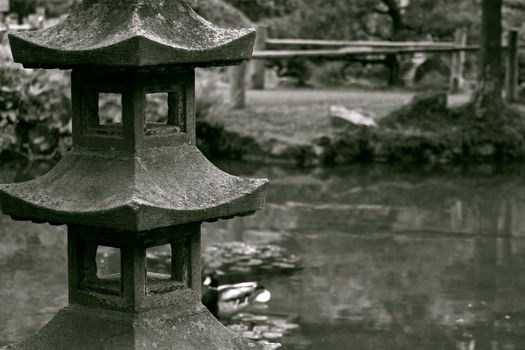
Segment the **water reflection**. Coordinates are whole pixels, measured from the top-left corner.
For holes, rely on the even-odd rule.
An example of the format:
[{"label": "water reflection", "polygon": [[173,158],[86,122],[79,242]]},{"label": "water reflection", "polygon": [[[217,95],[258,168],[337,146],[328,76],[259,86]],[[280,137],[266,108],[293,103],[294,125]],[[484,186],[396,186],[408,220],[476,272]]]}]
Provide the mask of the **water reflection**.
[{"label": "water reflection", "polygon": [[[525,183],[520,169],[502,172],[482,169],[451,171],[404,170],[385,167],[357,167],[338,169],[301,171],[274,167],[258,168],[241,164],[219,164],[229,172],[272,179],[266,208],[254,216],[204,225],[204,246],[217,242],[242,241],[253,244],[276,244],[301,258],[302,268],[284,273],[263,271],[254,275],[228,276],[231,280],[261,278],[274,295],[266,313],[292,316],[300,325],[300,330],[284,338],[285,349],[407,349],[508,350],[525,349],[525,252]],[[14,222],[2,216],[0,234],[0,295],[7,306],[0,308],[0,344],[19,340],[41,327],[54,312],[66,303],[65,239],[63,228]],[[3,172],[2,180],[10,182],[17,172],[11,169]]]},{"label": "water reflection", "polygon": [[301,256],[304,266],[292,276],[266,276],[265,283],[275,296],[268,311],[300,315],[301,339],[284,340],[287,349],[499,349],[525,349],[525,275],[519,273],[525,266],[525,188],[521,172],[484,174],[473,172],[414,173],[384,168],[366,168],[354,167],[305,175],[293,170],[283,173],[281,169],[248,170],[252,175],[273,177],[267,208],[256,216],[218,223],[207,227],[207,243],[216,239],[242,239],[248,242],[276,242]]},{"label": "water reflection", "polygon": [[45,225],[36,225],[24,222],[15,222],[4,216],[0,216],[0,299],[2,303],[0,310],[0,345],[18,341],[30,335],[49,321],[56,311],[67,304],[67,276],[66,237],[64,229]]}]

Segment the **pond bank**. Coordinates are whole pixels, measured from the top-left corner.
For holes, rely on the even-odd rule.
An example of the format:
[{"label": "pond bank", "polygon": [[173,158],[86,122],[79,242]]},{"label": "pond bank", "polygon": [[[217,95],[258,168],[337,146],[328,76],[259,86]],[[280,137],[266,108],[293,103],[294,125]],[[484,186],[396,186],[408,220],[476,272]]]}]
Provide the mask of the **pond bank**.
[{"label": "pond bank", "polygon": [[[378,127],[335,123],[330,116],[330,103],[296,103],[271,105],[264,103],[254,103],[249,109],[233,111],[201,120],[198,125],[199,145],[205,154],[214,158],[223,158],[272,163],[282,163],[303,166],[327,166],[365,162],[407,162],[430,163],[481,162],[495,162],[525,159],[525,128],[520,118],[499,118],[506,123],[503,127],[495,121],[485,124],[473,120],[467,107],[458,105],[456,96],[451,106],[444,93],[433,93],[414,96],[413,100],[399,108],[402,103],[393,104],[390,113],[380,94],[371,92],[364,106],[358,105],[357,111],[366,114],[371,110]],[[388,116],[374,114],[374,109],[379,109]],[[346,104],[352,108],[355,101]]]}]

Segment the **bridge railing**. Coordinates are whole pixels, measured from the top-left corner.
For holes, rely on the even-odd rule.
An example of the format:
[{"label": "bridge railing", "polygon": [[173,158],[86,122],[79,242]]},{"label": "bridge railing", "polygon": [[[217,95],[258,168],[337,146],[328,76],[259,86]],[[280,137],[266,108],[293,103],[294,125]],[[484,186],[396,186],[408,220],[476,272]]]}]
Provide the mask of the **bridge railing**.
[{"label": "bridge railing", "polygon": [[[265,60],[301,58],[318,58],[338,60],[343,60],[361,56],[412,55],[418,53],[434,53],[451,54],[450,91],[454,93],[460,91],[464,85],[464,69],[467,52],[479,52],[480,46],[467,44],[467,34],[465,30],[457,30],[454,42],[411,41],[401,42],[379,41],[314,40],[310,39],[276,39],[268,37],[268,29],[264,26],[257,26],[257,36],[250,69],[245,65],[233,68],[230,77],[231,83],[230,96],[233,108],[245,108],[245,91],[248,80],[252,89],[261,90],[265,88]],[[517,100],[518,70],[518,32],[513,30],[508,32],[507,43],[504,47],[507,53],[507,64],[505,89],[507,100],[512,101]]]}]

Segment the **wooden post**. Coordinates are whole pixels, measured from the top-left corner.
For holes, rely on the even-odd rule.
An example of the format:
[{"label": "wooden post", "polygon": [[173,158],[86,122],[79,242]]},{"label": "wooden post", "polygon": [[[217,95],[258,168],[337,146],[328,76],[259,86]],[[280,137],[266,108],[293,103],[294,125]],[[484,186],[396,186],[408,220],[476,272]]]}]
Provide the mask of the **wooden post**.
[{"label": "wooden post", "polygon": [[[251,88],[258,90],[264,90],[265,86],[265,60],[252,60],[251,65]],[[254,49],[256,51],[260,51],[266,49],[266,41],[268,37],[268,27],[263,25],[257,25],[257,34]]]},{"label": "wooden post", "polygon": [[245,108],[246,104],[246,79],[247,67],[248,63],[244,61],[241,65],[229,68],[230,82],[230,104],[233,109],[241,109]]},{"label": "wooden post", "polygon": [[518,64],[518,30],[511,30],[508,32],[507,43],[507,60],[506,79],[505,83],[506,99],[509,102],[513,102],[517,100],[518,88],[518,77],[519,73]]},{"label": "wooden post", "polygon": [[[466,58],[466,51],[459,51],[452,54],[451,70],[450,83],[450,92],[455,93],[459,92],[463,89],[464,85],[464,69]],[[467,46],[467,31],[464,29],[458,29],[455,34],[455,40],[456,46],[463,47]]]}]

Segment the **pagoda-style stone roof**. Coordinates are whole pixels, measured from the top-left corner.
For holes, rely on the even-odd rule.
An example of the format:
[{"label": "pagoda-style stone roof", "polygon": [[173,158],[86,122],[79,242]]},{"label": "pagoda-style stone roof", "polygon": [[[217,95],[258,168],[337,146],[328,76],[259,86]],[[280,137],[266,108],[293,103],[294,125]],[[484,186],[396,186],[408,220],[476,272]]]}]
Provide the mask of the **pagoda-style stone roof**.
[{"label": "pagoda-style stone roof", "polygon": [[57,25],[43,30],[17,33],[9,35],[14,60],[30,68],[69,68],[83,66],[143,67],[182,64],[193,66],[202,66],[234,63],[250,58],[255,38],[255,29],[225,29],[212,24],[196,14],[184,0],[84,0],[64,21]]},{"label": "pagoda-style stone roof", "polygon": [[3,212],[17,219],[58,224],[72,224],[107,227],[120,230],[142,231],[182,224],[250,214],[262,207],[265,197],[265,186],[268,180],[239,178],[225,173],[209,162],[195,146],[185,144],[177,147],[156,148],[143,154],[106,154],[77,151],[69,152],[49,173],[32,181],[15,184],[0,185],[0,200]]}]

